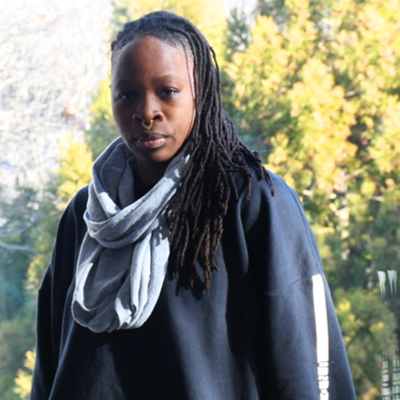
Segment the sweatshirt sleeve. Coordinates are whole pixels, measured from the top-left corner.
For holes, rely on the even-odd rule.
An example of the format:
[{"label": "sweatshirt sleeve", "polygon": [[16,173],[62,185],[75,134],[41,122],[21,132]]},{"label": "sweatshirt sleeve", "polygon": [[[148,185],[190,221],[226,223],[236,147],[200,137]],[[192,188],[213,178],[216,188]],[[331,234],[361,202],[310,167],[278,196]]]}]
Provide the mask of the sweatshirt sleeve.
[{"label": "sweatshirt sleeve", "polygon": [[74,267],[80,240],[82,234],[83,222],[82,217],[87,198],[86,189],[82,189],[72,201],[65,211],[59,223],[51,260],[41,284],[38,294],[36,339],[36,355],[30,399],[35,400],[49,399],[57,368],[60,346],[65,299],[73,278]]},{"label": "sweatshirt sleeve", "polygon": [[247,240],[249,251],[250,262],[256,269],[259,277],[264,318],[264,345],[266,393],[268,398],[279,399],[351,400],[356,398],[348,361],[341,332],[313,233],[307,220],[297,194],[275,175],[271,174],[276,195],[271,195],[271,187],[265,182],[254,183],[253,192],[244,212],[247,223]]}]

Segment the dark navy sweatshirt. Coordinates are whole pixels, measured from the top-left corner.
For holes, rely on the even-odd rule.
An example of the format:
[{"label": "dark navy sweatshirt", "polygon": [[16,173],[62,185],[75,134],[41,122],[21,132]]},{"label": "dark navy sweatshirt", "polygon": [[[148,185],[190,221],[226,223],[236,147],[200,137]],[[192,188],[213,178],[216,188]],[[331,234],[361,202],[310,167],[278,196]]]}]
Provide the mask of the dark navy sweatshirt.
[{"label": "dark navy sweatshirt", "polygon": [[83,215],[87,200],[87,188],[80,191],[69,205],[60,222],[52,259],[39,291],[37,334],[37,358],[34,373],[31,400],[295,400],[355,400],[352,380],[340,329],[314,238],[297,195],[279,178],[271,174],[276,194],[272,196],[270,183],[253,178],[250,200],[245,192],[233,202],[225,219],[224,232],[216,259],[218,270],[213,273],[209,295],[177,287],[177,281],[166,278],[158,303],[148,321],[141,328],[98,334],[76,324],[71,313],[71,303],[74,286],[74,270],[81,243],[86,231]]}]

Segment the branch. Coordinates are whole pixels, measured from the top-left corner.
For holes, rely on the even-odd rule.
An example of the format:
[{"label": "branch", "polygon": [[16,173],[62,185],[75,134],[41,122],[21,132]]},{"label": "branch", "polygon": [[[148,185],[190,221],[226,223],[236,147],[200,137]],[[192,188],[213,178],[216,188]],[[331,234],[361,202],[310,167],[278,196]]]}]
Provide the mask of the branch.
[{"label": "branch", "polygon": [[38,252],[33,248],[29,246],[25,245],[10,244],[0,241],[0,247],[4,248],[11,251],[20,251],[29,252],[35,254]]}]

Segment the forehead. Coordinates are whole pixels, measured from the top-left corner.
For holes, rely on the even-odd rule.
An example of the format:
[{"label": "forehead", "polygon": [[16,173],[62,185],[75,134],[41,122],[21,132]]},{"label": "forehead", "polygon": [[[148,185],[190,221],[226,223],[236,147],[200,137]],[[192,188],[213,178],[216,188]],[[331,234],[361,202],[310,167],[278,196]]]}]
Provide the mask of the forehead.
[{"label": "forehead", "polygon": [[114,56],[112,65],[113,75],[129,72],[142,73],[150,72],[155,73],[169,70],[178,73],[182,73],[182,69],[193,72],[193,62],[191,54],[183,43],[174,45],[168,43],[153,36],[143,36],[135,38],[117,53]]}]

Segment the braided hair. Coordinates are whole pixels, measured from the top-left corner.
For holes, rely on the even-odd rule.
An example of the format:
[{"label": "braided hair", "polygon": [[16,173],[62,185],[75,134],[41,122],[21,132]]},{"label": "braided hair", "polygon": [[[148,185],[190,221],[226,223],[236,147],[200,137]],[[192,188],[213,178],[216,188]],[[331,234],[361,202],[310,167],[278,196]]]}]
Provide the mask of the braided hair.
[{"label": "braided hair", "polygon": [[[204,289],[209,293],[212,271],[217,269],[215,263],[215,255],[223,233],[223,222],[231,201],[240,197],[234,176],[241,172],[246,178],[246,186],[249,196],[251,189],[251,175],[248,164],[252,165],[256,168],[258,179],[267,178],[271,184],[270,178],[263,168],[260,159],[240,142],[238,134],[231,120],[222,109],[220,77],[215,53],[199,30],[187,19],[168,12],[159,11],[148,14],[137,20],[126,23],[111,45],[113,62],[117,53],[136,38],[146,36],[152,36],[175,47],[182,46],[193,59],[195,100],[196,117],[191,131],[189,143],[190,158],[184,169],[181,184],[176,193],[169,203],[167,209],[167,216],[171,234],[171,251],[169,261],[169,275],[178,279],[179,284],[187,288]],[[204,273],[202,280],[195,265],[198,261]]]}]

